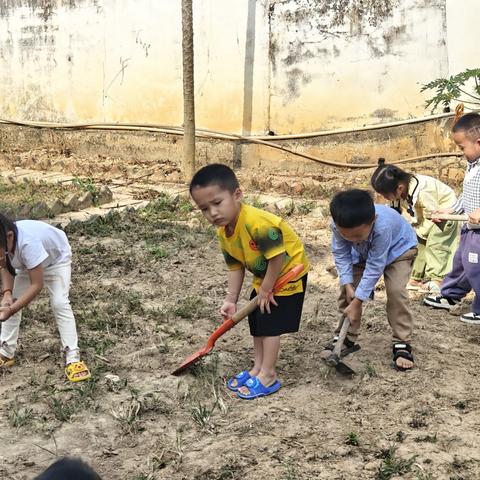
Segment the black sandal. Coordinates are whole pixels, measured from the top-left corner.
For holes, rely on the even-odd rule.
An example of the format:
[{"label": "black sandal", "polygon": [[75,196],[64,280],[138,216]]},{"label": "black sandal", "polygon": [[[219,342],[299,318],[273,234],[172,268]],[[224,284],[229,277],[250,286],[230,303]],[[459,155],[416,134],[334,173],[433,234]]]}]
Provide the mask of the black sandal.
[{"label": "black sandal", "polygon": [[[344,347],[341,351],[340,356],[342,358],[361,349],[359,344],[352,341],[345,337],[343,344]],[[335,335],[332,341],[324,347],[324,351],[327,350],[333,351],[338,340],[338,335]]]},{"label": "black sandal", "polygon": [[412,348],[410,344],[406,343],[395,343],[392,348],[393,352],[393,358],[392,367],[399,371],[404,372],[412,369],[414,367],[406,368],[398,366],[396,362],[398,358],[403,358],[410,361],[414,364],[414,358],[412,354]]}]

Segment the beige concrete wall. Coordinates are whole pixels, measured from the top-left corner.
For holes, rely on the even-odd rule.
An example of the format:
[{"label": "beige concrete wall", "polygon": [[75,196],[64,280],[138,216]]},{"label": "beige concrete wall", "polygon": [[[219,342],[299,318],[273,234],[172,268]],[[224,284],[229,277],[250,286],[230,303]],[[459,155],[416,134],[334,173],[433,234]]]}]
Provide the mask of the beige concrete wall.
[{"label": "beige concrete wall", "polygon": [[[474,61],[477,43],[475,29],[461,30],[465,18],[471,23],[478,17],[480,1],[465,0],[463,12],[449,0],[406,0],[399,2],[391,14],[376,22],[346,16],[340,26],[322,26],[325,18],[305,0],[194,0],[195,36],[195,81],[197,125],[201,127],[243,133],[262,133],[270,129],[278,134],[311,131],[376,123],[424,115],[424,95],[419,92],[421,84]],[[0,117],[13,119],[76,122],[125,122],[182,125],[181,31],[180,0],[38,0],[10,0],[0,3]]]}]

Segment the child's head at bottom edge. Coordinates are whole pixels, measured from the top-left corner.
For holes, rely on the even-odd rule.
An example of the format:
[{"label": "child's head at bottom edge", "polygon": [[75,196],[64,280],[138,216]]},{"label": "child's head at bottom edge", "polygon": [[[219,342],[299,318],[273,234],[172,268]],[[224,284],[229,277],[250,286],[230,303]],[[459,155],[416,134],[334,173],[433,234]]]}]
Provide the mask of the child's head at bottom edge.
[{"label": "child's head at bottom edge", "polygon": [[356,243],[366,240],[369,236],[376,216],[374,202],[369,192],[364,190],[356,189],[352,189],[337,193],[330,202],[330,212],[337,230],[342,237],[347,240]]},{"label": "child's head at bottom edge", "polygon": [[218,227],[223,226],[224,227],[235,224],[241,208],[242,192],[235,174],[231,168],[222,164],[210,164],[197,171],[190,182],[190,194],[200,210],[210,223]]}]

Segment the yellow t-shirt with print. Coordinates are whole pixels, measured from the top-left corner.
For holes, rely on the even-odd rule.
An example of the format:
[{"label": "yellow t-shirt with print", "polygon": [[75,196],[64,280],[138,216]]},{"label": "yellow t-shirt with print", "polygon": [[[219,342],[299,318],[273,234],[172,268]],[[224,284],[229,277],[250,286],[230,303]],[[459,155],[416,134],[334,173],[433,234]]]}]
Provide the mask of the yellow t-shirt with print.
[{"label": "yellow t-shirt with print", "polygon": [[307,272],[309,268],[309,263],[305,253],[303,244],[291,227],[280,217],[260,209],[242,203],[240,213],[233,234],[227,237],[224,227],[220,227],[217,232],[223,254],[229,270],[237,270],[243,267],[254,274],[253,287],[257,292],[266,273],[269,259],[285,252],[285,261],[280,276],[286,273],[295,266],[301,264],[305,266],[302,273],[282,288],[276,295],[285,296],[303,292],[303,285],[301,279]]}]

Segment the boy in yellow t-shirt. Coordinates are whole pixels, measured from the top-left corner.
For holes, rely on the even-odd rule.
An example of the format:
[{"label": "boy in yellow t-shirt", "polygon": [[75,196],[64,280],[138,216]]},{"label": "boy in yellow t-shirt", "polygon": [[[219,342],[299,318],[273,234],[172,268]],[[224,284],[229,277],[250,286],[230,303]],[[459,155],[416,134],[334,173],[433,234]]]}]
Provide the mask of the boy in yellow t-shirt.
[{"label": "boy in yellow t-shirt", "polygon": [[[224,317],[230,317],[235,313],[238,297],[244,280],[245,268],[254,274],[252,298],[257,295],[259,308],[249,315],[250,332],[254,341],[254,366],[248,371],[243,371],[227,381],[227,387],[243,399],[251,399],[275,393],[281,386],[275,371],[280,345],[280,335],[298,331],[303,304],[309,265],[302,242],[288,224],[278,216],[246,204],[242,203],[242,192],[235,174],[228,166],[220,164],[211,164],[199,170],[192,179],[190,185],[191,196],[208,221],[218,228],[217,233],[222,251],[228,268],[228,292],[220,311]],[[302,273],[273,296],[272,290],[277,278],[299,264],[304,266]]]}]

